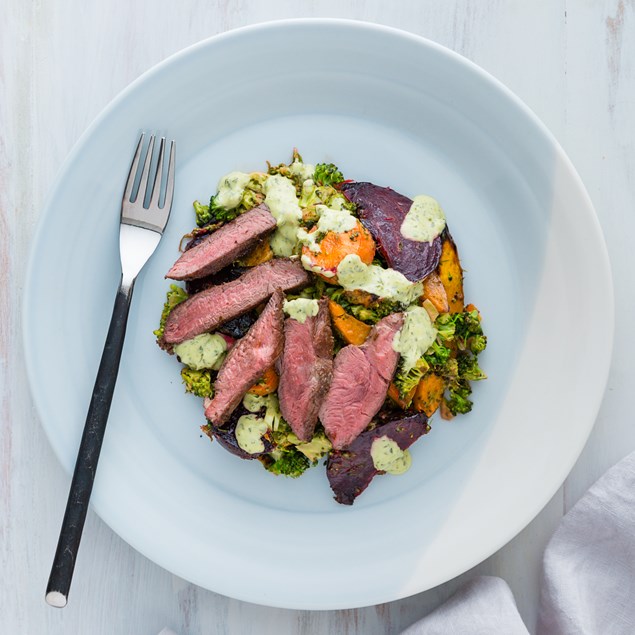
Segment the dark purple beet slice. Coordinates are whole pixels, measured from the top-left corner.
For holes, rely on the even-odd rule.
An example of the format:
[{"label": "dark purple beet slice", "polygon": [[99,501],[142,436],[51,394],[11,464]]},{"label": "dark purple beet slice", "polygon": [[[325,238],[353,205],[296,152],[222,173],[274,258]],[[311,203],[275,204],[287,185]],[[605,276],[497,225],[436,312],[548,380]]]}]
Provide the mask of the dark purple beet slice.
[{"label": "dark purple beet slice", "polygon": [[227,335],[235,339],[239,339],[245,336],[251,327],[258,319],[258,313],[254,310],[228,321],[218,328],[217,332]]},{"label": "dark purple beet slice", "polygon": [[248,269],[232,264],[218,272],[201,278],[186,280],[185,287],[187,292],[190,296],[201,291],[203,291],[214,286],[238,279]]},{"label": "dark purple beet slice", "polygon": [[337,502],[346,505],[352,505],[354,501],[368,486],[375,475],[384,473],[375,468],[371,455],[371,447],[374,440],[381,437],[386,436],[394,441],[402,450],[406,449],[420,437],[428,432],[427,417],[422,412],[399,419],[384,423],[371,430],[364,432],[347,447],[339,451],[332,451],[327,462],[327,476]]},{"label": "dark purple beet slice", "polygon": [[349,200],[357,205],[360,219],[371,233],[377,244],[380,252],[390,268],[397,270],[413,282],[421,280],[434,271],[438,266],[441,254],[443,233],[430,243],[414,241],[404,238],[400,231],[402,223],[413,201],[389,188],[382,187],[366,182],[352,182],[341,185],[341,190]]},{"label": "dark purple beet slice", "polygon": [[265,448],[262,453],[254,454],[250,454],[244,451],[238,444],[235,434],[236,426],[240,417],[249,414],[256,414],[260,417],[264,417],[265,413],[264,407],[259,413],[250,413],[241,404],[232,414],[226,425],[221,428],[217,428],[209,424],[201,427],[201,430],[212,439],[216,439],[222,447],[231,453],[243,459],[250,460],[269,453],[274,449],[274,445],[268,434],[263,439]]}]

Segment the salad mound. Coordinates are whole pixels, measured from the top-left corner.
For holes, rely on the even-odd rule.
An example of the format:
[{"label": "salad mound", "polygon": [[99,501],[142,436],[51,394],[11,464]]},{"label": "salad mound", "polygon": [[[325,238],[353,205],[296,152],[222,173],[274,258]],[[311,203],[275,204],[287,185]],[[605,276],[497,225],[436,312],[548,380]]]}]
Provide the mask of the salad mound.
[{"label": "salad mound", "polygon": [[308,164],[295,149],[290,163],[268,164],[266,172],[231,172],[221,178],[209,203],[193,202],[197,226],[182,239],[182,253],[166,276],[182,284],[171,283],[155,335],[159,346],[179,359],[185,391],[203,399],[206,421],[201,430],[238,458],[259,461],[268,472],[296,478],[325,458],[326,473],[337,502],[351,505],[376,475],[404,473],[412,464],[408,446],[430,431],[429,419],[436,413],[446,420],[472,411],[472,382],[487,378],[477,360],[487,343],[477,307],[464,303],[463,270],[440,203],[425,194],[409,198],[389,188],[348,180],[334,164]]}]

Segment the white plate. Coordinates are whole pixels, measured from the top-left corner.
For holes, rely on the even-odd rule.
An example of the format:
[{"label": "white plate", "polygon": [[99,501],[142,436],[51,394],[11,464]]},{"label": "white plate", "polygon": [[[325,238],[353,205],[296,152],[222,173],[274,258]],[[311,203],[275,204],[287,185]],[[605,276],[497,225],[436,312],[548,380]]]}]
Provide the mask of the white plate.
[{"label": "white plate", "polygon": [[[156,563],[204,587],[245,601],[290,608],[329,609],[376,604],[414,594],[454,577],[490,555],[520,531],[543,507],[567,475],[588,437],[603,394],[609,366],[613,323],[613,303],[610,271],[603,238],[589,198],[567,157],[541,123],[503,86],[465,59],[427,40],[383,27],[348,21],[297,20],[250,27],[207,40],[163,62],[125,90],[86,132],[65,164],[42,218],[34,245],[25,295],[24,330],[29,377],[42,424],[61,463],[71,472],[120,274],[117,248],[119,201],[138,130],[164,130],[177,140],[177,182],[172,219],[158,251],[137,281],[119,379],[92,500],[97,513],[123,538]],[[242,462],[200,436],[198,426],[204,422],[200,401],[183,393],[176,361],[157,349],[153,336],[167,285],[162,276],[176,257],[179,238],[193,225],[192,200],[208,198],[221,174],[234,169],[252,170],[288,159],[295,145],[309,162],[335,161],[348,178],[375,181],[411,196],[426,192],[441,200],[465,265],[467,299],[480,307],[490,344],[481,360],[491,379],[475,387],[475,412],[450,422],[434,420],[432,432],[412,448],[413,467],[405,476],[377,478],[351,509],[334,503],[322,466],[295,480],[269,476],[257,462]]]}]

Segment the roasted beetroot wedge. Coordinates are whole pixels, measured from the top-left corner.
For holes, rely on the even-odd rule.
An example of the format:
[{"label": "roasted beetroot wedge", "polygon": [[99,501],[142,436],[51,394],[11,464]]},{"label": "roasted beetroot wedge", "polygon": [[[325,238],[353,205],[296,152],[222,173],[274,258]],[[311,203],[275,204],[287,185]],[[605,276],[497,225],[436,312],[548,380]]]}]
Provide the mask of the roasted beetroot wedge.
[{"label": "roasted beetroot wedge", "polygon": [[[232,454],[246,460],[251,460],[268,453],[272,451],[275,447],[269,430],[262,438],[264,448],[262,452],[250,454],[241,448],[236,437],[236,428],[241,416],[255,414],[249,412],[240,404],[231,415],[225,426],[220,428],[209,424],[202,426],[201,429],[212,441],[216,439],[223,448]],[[256,413],[257,416],[264,417],[264,407],[262,413]]]},{"label": "roasted beetroot wedge", "polygon": [[205,237],[197,244],[184,252],[168,272],[166,278],[181,280],[201,278],[217,272],[245,254],[255,246],[259,240],[274,230],[276,226],[276,221],[265,204],[261,205],[243,214]]},{"label": "roasted beetroot wedge", "polygon": [[441,256],[443,232],[430,243],[410,240],[401,235],[401,226],[413,202],[411,199],[389,188],[379,186],[366,182],[350,182],[342,185],[341,189],[348,199],[358,206],[358,213],[361,220],[371,233],[377,244],[379,250],[390,268],[397,270],[412,282],[422,280],[437,268]]},{"label": "roasted beetroot wedge", "polygon": [[390,381],[395,371],[399,356],[392,346],[394,336],[403,324],[403,313],[394,313],[380,320],[372,329],[365,343],[361,346],[350,345],[341,349],[335,358],[331,385],[320,410],[319,417],[334,448],[340,449],[350,444],[364,430],[381,407],[386,397]]},{"label": "roasted beetroot wedge", "polygon": [[373,429],[364,432],[348,446],[338,451],[332,451],[327,462],[327,476],[337,502],[342,504],[351,505],[354,501],[368,486],[375,475],[385,473],[376,469],[371,454],[372,445],[375,440],[385,436],[396,443],[401,450],[405,450],[430,429],[427,423],[427,418],[422,412],[380,425]]}]

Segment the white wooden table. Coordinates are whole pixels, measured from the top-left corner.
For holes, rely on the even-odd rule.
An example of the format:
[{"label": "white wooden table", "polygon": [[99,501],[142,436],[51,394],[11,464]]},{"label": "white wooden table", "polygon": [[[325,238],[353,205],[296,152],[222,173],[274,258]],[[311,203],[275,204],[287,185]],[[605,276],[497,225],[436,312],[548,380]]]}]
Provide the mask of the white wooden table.
[{"label": "white wooden table", "polygon": [[[0,6],[0,610],[0,633],[56,634],[69,633],[153,635],[167,625],[183,635],[210,633],[307,633],[397,633],[446,599],[463,581],[476,574],[500,575],[509,582],[529,629],[535,625],[542,550],[560,518],[603,471],[635,447],[635,428],[629,415],[635,379],[635,294],[633,290],[635,205],[635,3],[631,0],[325,0],[270,0],[260,3],[240,0],[178,1],[3,0]],[[30,241],[43,201],[65,156],[92,119],[129,82],[173,52],[216,33],[247,24],[283,17],[349,17],[380,22],[424,35],[468,57],[505,83],[538,114],[560,141],[575,164],[594,201],[606,237],[614,271],[617,316],[616,344],[608,388],[594,432],[573,472],[545,509],[519,536],[480,566],[441,587],[401,601],[357,610],[326,612],[285,611],[247,604],[208,592],[171,575],[135,552],[90,512],[69,605],[63,612],[44,605],[43,594],[70,480],[54,458],[35,414],[25,376],[21,343],[21,296]],[[591,334],[583,346],[605,346],[602,334]],[[580,300],[580,310],[593,301],[593,288]]]}]

